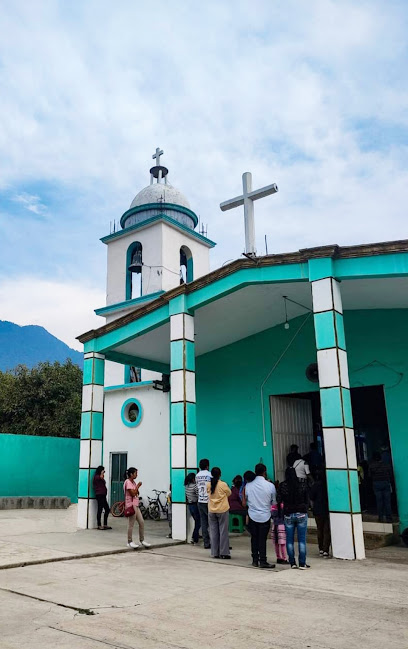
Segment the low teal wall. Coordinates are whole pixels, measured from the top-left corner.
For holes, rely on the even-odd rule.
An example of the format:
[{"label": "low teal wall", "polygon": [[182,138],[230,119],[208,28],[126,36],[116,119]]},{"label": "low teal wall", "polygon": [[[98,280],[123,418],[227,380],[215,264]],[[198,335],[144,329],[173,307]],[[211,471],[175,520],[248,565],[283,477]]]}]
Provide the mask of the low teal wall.
[{"label": "low teal wall", "polygon": [[37,496],[64,496],[70,498],[72,502],[77,502],[78,484],[79,449],[79,439],[22,435],[0,434],[0,497]]},{"label": "low teal wall", "polygon": [[[269,396],[314,391],[319,387],[306,379],[305,370],[308,364],[316,361],[316,352],[313,321],[311,317],[266,383],[264,389],[264,406],[267,442],[266,448],[262,442],[262,416],[260,386],[306,316],[291,321],[289,331],[280,325],[196,358],[197,394],[197,441],[199,458],[208,457],[212,466],[219,465],[223,471],[223,479],[230,482],[234,475],[253,468],[261,459],[267,466],[269,474],[273,476],[273,461]],[[408,527],[408,337],[408,310],[366,310],[345,312],[344,317],[351,387],[383,385],[384,389],[401,527]]]}]

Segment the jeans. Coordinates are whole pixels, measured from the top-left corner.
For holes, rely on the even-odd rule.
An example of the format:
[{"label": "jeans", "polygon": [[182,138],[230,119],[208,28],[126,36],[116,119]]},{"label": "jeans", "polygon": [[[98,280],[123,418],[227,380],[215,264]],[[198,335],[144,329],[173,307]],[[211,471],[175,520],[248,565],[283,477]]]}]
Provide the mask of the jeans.
[{"label": "jeans", "polygon": [[222,513],[218,513],[208,512],[211,544],[211,557],[230,556],[229,543],[229,534],[228,530],[229,520],[229,511]]},{"label": "jeans", "polygon": [[192,536],[192,540],[196,543],[198,543],[199,538],[200,522],[200,514],[198,508],[198,504],[196,503],[189,503],[188,506],[189,511],[195,522],[195,525],[194,530]]},{"label": "jeans", "polygon": [[294,544],[295,528],[297,528],[297,534],[299,550],[299,565],[306,565],[306,538],[308,517],[307,513],[293,513],[284,516],[286,535],[287,550],[290,564],[292,565],[296,563],[294,551]]},{"label": "jeans", "polygon": [[391,484],[387,481],[373,481],[373,488],[375,495],[377,503],[377,510],[380,522],[381,522],[386,518],[387,522],[392,522],[391,499]]},{"label": "jeans", "polygon": [[266,547],[267,539],[270,528],[270,519],[265,522],[258,522],[254,521],[249,517],[248,527],[251,535],[251,551],[253,562],[267,563],[267,558]]},{"label": "jeans", "polygon": [[330,519],[328,513],[321,515],[315,515],[315,518],[317,529],[318,542],[319,550],[329,554],[331,540]]},{"label": "jeans", "polygon": [[97,523],[98,527],[101,527],[101,518],[102,512],[104,509],[104,525],[107,526],[108,517],[110,512],[110,508],[105,495],[96,494],[96,498],[98,507],[97,510]]},{"label": "jeans", "polygon": [[204,503],[198,502],[198,507],[200,515],[202,532],[204,544],[204,548],[210,548],[210,540],[208,520],[208,503]]}]

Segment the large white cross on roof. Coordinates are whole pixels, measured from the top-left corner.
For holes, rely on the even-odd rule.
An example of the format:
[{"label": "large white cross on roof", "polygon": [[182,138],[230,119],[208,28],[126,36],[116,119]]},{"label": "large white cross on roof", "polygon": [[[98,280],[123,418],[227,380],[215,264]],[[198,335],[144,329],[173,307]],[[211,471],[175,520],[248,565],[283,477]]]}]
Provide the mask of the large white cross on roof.
[{"label": "large white cross on roof", "polygon": [[220,204],[221,211],[226,211],[242,205],[244,205],[245,235],[245,253],[249,255],[256,255],[255,238],[254,207],[253,202],[258,199],[268,196],[277,192],[278,188],[276,184],[272,184],[257,190],[252,191],[252,174],[249,172],[245,172],[242,177],[243,185],[243,195],[235,197]]}]

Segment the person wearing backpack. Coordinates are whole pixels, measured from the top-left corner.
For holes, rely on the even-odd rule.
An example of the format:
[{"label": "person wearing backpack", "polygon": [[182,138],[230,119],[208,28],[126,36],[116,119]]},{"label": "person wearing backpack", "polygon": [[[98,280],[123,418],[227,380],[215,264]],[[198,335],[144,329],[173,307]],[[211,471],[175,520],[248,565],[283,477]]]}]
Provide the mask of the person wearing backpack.
[{"label": "person wearing backpack", "polygon": [[306,540],[308,516],[308,490],[306,480],[298,480],[295,469],[293,466],[287,468],[285,474],[285,481],[279,484],[277,499],[278,503],[283,503],[287,550],[290,564],[292,569],[297,568],[295,556],[294,545],[295,530],[297,530],[297,534],[299,550],[299,569],[304,570],[311,567],[306,562]]}]

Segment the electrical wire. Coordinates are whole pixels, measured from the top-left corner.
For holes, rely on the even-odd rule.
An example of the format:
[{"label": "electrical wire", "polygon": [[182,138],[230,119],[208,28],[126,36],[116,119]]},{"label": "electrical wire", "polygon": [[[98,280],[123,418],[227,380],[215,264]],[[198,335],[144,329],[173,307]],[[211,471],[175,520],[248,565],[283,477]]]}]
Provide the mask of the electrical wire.
[{"label": "electrical wire", "polygon": [[290,341],[281,354],[266,377],[261,385],[260,391],[261,405],[262,416],[263,436],[263,446],[267,446],[266,438],[265,421],[264,397],[263,393],[263,389],[266,383],[292,345],[294,341],[307,322],[313,313],[311,311],[305,318],[304,320],[293,336]]}]

